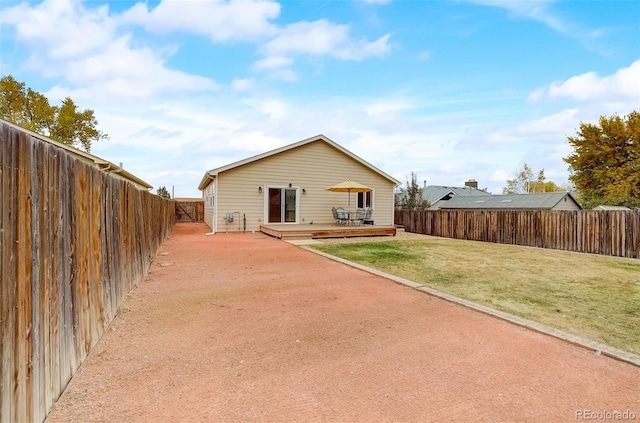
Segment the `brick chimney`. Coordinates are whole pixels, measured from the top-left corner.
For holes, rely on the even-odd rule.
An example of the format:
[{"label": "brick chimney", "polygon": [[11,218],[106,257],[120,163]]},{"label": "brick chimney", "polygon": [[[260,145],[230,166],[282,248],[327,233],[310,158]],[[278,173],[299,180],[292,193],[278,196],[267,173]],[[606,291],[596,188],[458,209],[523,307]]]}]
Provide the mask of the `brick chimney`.
[{"label": "brick chimney", "polygon": [[465,182],[465,186],[468,187],[475,188],[473,189],[478,189],[478,182],[475,180],[477,179],[469,179],[469,180]]}]

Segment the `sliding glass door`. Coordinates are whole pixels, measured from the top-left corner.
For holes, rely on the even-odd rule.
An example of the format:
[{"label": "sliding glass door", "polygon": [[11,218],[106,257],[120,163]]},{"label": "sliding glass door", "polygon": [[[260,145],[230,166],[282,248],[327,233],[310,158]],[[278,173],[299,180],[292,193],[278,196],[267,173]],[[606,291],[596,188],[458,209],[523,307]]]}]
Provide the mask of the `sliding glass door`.
[{"label": "sliding glass door", "polygon": [[268,223],[295,223],[297,220],[297,188],[270,188],[268,190]]}]

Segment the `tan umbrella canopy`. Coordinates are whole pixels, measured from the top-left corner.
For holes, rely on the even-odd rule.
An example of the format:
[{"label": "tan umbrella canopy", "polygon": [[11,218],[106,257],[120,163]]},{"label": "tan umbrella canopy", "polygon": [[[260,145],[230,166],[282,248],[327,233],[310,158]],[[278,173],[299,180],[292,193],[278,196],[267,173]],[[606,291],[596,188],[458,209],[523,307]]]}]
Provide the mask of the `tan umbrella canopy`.
[{"label": "tan umbrella canopy", "polygon": [[349,197],[349,210],[350,208],[350,192],[369,192],[373,190],[371,188],[359,183],[355,181],[348,180],[327,188],[327,190],[335,192],[347,192]]}]

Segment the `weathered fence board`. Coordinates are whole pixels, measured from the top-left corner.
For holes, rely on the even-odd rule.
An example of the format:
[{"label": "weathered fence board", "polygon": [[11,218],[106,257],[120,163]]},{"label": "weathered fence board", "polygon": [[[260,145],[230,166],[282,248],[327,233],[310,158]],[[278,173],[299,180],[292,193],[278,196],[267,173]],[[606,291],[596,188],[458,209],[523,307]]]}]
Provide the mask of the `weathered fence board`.
[{"label": "weathered fence board", "polygon": [[110,324],[126,295],[144,276],[159,245],[169,234],[175,222],[175,203],[141,190],[126,181],[107,174],[71,155],[67,151],[0,122],[0,422],[43,421],[74,373]]},{"label": "weathered fence board", "polygon": [[404,226],[406,231],[443,237],[547,248],[632,258],[640,258],[640,211],[591,211],[507,210],[458,210],[412,211],[395,210],[395,224]]}]

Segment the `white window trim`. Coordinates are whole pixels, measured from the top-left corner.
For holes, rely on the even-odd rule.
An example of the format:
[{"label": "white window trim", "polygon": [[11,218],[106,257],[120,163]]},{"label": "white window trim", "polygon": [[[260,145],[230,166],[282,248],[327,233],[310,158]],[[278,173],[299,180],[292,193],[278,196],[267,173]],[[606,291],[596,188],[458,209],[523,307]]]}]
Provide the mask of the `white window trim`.
[{"label": "white window trim", "polygon": [[[371,206],[372,210],[375,210],[375,191],[373,188],[370,192],[371,194]],[[357,197],[356,200],[356,207],[358,204],[358,199]],[[357,193],[358,197],[359,197],[360,194],[366,194],[364,193]]]},{"label": "white window trim", "polygon": [[[288,225],[299,224],[300,216],[300,197],[301,189],[299,186],[277,185],[271,185],[265,184],[263,190],[263,221],[267,224],[273,223],[274,224],[286,224]],[[268,193],[270,188],[281,189],[296,189],[296,211],[295,222],[285,222],[277,223],[269,222],[269,197]]]}]

